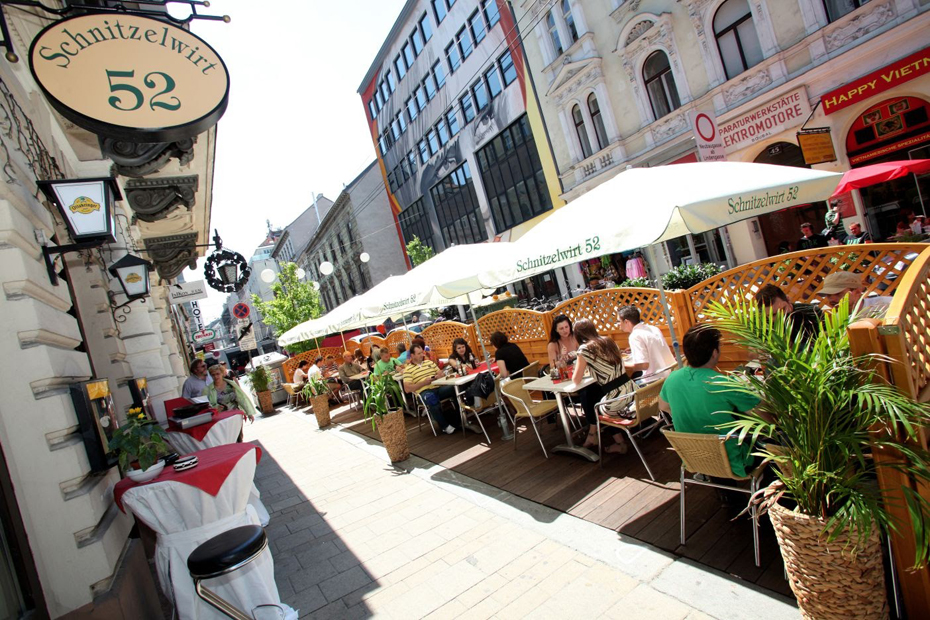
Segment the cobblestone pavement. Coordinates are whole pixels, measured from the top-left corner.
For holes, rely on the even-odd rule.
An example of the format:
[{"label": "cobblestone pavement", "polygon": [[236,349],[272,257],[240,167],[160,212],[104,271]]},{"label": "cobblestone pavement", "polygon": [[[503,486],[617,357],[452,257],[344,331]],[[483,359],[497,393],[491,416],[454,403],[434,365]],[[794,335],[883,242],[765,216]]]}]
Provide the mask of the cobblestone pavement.
[{"label": "cobblestone pavement", "polygon": [[394,468],[381,445],[336,425],[320,431],[313,416],[283,408],[281,413],[247,426],[245,439],[261,444],[264,452],[255,480],[272,518],[267,530],[274,556],[276,577],[282,600],[300,610],[301,617],[322,618],[569,618],[595,617],[674,620],[799,618],[794,603],[639,543],[618,537],[617,533],[523,499],[414,457]]}]

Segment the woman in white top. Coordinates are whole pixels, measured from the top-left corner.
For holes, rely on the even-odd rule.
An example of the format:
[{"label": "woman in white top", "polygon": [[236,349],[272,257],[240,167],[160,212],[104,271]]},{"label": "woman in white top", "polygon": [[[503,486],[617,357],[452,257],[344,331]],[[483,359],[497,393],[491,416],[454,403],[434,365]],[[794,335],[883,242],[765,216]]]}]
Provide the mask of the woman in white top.
[{"label": "woman in white top", "polygon": [[550,368],[559,368],[571,365],[576,357],[579,344],[574,334],[572,322],[566,315],[557,315],[553,320],[547,349]]}]

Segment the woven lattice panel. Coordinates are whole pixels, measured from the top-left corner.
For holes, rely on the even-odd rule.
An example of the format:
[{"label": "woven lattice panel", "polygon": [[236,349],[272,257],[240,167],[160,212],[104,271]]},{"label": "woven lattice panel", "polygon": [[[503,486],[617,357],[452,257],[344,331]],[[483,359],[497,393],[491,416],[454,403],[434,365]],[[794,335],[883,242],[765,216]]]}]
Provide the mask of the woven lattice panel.
[{"label": "woven lattice panel", "polygon": [[492,333],[499,331],[507,335],[508,339],[519,346],[530,362],[539,361],[545,364],[547,359],[546,348],[549,336],[549,314],[530,310],[508,308],[490,313],[478,319],[478,325],[480,329],[482,338],[489,352],[493,351],[489,338]]},{"label": "woven lattice panel", "polygon": [[407,330],[395,330],[384,339],[384,343],[391,351],[393,357],[398,357],[397,345],[403,343],[409,348],[409,345],[412,339],[416,334]]},{"label": "woven lattice panel", "polygon": [[376,345],[379,349],[384,347],[384,338],[377,336],[369,336],[362,341],[361,346],[363,353],[367,356],[371,356],[371,348]]},{"label": "woven lattice panel", "polygon": [[346,344],[345,350],[349,352],[354,354],[355,351],[361,348],[361,345],[357,341],[353,340],[347,340],[345,344]]},{"label": "woven lattice panel", "polygon": [[901,275],[927,244],[885,243],[864,245],[836,246],[786,254],[758,261],[724,272],[697,285],[687,291],[695,317],[700,321],[705,307],[712,301],[719,301],[729,296],[742,295],[750,299],[763,286],[773,284],[782,287],[791,302],[809,302],[815,299],[825,277],[831,273],[843,270],[864,275],[868,292],[874,291],[882,295],[892,295]]},{"label": "woven lattice panel", "polygon": [[306,360],[312,363],[318,356],[325,357],[331,355],[337,359],[337,363],[341,363],[341,357],[343,350],[341,347],[324,347],[319,349],[315,349],[297,354],[285,361],[282,367],[285,380],[285,382],[292,382],[293,374],[301,360]]},{"label": "woven lattice panel", "polygon": [[452,351],[452,342],[457,338],[464,338],[475,352],[477,343],[472,338],[468,325],[459,322],[449,321],[443,321],[429,326],[420,334],[431,349],[439,358],[448,358]]},{"label": "woven lattice panel", "polygon": [[918,397],[925,402],[930,399],[926,389],[930,383],[930,260],[926,260],[920,267],[921,272],[908,290],[901,293],[906,295],[903,310],[899,315],[899,324],[907,344],[906,351],[907,365],[910,369]]},{"label": "woven lattice panel", "polygon": [[631,305],[639,309],[642,321],[657,326],[665,326],[666,320],[658,290],[650,288],[614,288],[589,292],[561,303],[550,313],[553,317],[564,313],[574,322],[583,318],[591,319],[600,333],[604,334],[618,330],[618,312],[621,307]]}]

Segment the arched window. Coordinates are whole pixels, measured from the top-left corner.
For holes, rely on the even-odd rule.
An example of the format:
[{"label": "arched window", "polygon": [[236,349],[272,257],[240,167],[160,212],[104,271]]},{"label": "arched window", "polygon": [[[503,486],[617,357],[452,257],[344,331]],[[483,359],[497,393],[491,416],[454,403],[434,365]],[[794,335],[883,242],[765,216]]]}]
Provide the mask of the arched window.
[{"label": "arched window", "polygon": [[600,150],[604,149],[608,144],[607,134],[602,116],[597,99],[593,92],[588,97],[587,102],[591,118],[593,123],[598,144]]},{"label": "arched window", "polygon": [[593,152],[588,136],[583,116],[580,108],[577,104],[573,107],[572,114],[577,136],[580,143],[583,156],[585,159],[591,156]]},{"label": "arched window", "polygon": [[572,15],[569,0],[562,0],[562,11],[564,20],[569,33],[570,40],[567,45],[571,46],[578,39],[578,35],[575,21]]},{"label": "arched window", "polygon": [[554,50],[556,56],[560,56],[564,50],[558,32],[554,16],[551,10],[547,15],[547,26]]},{"label": "arched window", "polygon": [[654,51],[646,60],[643,66],[643,76],[655,119],[661,118],[678,108],[681,104],[667,55],[662,51]]},{"label": "arched window", "polygon": [[727,0],[718,9],[712,22],[720,56],[724,66],[727,78],[730,79],[762,61],[763,54],[747,0]]}]

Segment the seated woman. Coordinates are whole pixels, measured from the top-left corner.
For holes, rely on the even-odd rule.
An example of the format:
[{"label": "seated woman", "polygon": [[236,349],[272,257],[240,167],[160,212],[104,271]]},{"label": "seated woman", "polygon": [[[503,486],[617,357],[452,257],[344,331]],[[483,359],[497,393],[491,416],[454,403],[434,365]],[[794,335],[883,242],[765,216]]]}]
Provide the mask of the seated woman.
[{"label": "seated woman", "polygon": [[[632,393],[635,385],[624,370],[621,352],[616,343],[608,337],[599,335],[593,323],[587,319],[581,319],[574,326],[574,334],[580,344],[572,380],[577,385],[581,383],[586,369],[590,369],[591,374],[597,383],[582,390],[582,404],[589,427],[584,447],[591,448],[598,444],[595,404],[600,399],[614,399]],[[625,454],[628,449],[620,434],[614,434],[615,443],[605,448],[605,452]],[[605,406],[606,413],[618,413],[626,408],[628,401],[622,401]]]},{"label": "seated woman", "polygon": [[463,364],[472,370],[476,369],[479,364],[479,362],[466,341],[462,338],[456,338],[453,342],[453,349],[448,359],[449,363],[458,370]]},{"label": "seated woman", "polygon": [[551,329],[549,342],[547,349],[550,368],[563,368],[572,364],[577,354],[579,343],[574,333],[571,320],[565,314],[554,317]]},{"label": "seated woman", "polygon": [[309,361],[305,360],[301,360],[298,365],[298,367],[295,371],[293,377],[293,382],[295,390],[300,390],[307,381],[308,379],[308,371],[310,367]]},{"label": "seated woman", "polygon": [[361,349],[361,348],[355,350],[354,355],[354,359],[356,364],[357,364],[365,370],[371,371],[374,365],[373,361],[371,357],[366,357]]},{"label": "seated woman", "polygon": [[490,339],[491,344],[495,347],[494,359],[498,366],[500,378],[505,379],[511,375],[523,370],[529,363],[521,349],[515,344],[509,342],[508,337],[503,333],[498,331],[491,334]]},{"label": "seated woman", "polygon": [[238,409],[244,412],[249,421],[254,421],[256,411],[250,398],[238,385],[226,379],[222,367],[218,364],[210,368],[210,372],[213,382],[204,389],[203,395],[207,397],[211,405],[219,411]]}]

